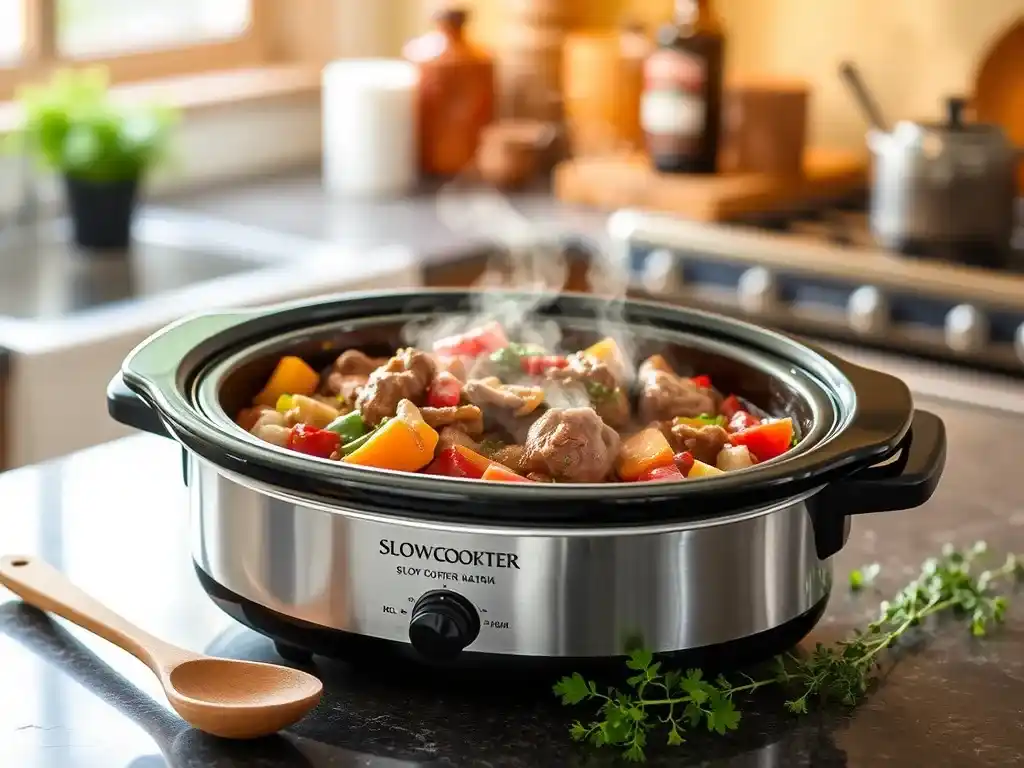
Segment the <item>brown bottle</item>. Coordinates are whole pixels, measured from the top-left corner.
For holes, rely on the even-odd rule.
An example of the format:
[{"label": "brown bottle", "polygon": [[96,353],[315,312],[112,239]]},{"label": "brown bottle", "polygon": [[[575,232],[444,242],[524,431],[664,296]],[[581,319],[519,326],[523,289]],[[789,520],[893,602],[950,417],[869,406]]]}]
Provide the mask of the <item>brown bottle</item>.
[{"label": "brown bottle", "polygon": [[463,8],[445,8],[434,16],[436,29],[408,43],[403,52],[406,58],[418,65],[420,72],[418,115],[421,171],[429,176],[454,176],[471,166],[479,143],[482,130],[494,118],[494,67],[491,57],[468,42],[463,36],[468,14]]},{"label": "brown bottle", "polygon": [[676,22],[663,28],[658,33],[658,47],[646,60],[644,70],[644,92],[641,105],[641,120],[648,152],[655,168],[663,173],[716,173],[721,122],[722,90],[725,38],[723,29],[710,0],[676,0]]}]

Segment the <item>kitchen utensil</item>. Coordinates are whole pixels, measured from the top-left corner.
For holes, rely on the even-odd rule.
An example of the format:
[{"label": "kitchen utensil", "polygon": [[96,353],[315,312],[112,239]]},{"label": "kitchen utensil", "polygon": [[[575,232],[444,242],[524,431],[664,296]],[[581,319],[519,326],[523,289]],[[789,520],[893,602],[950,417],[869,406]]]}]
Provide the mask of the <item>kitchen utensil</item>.
[{"label": "kitchen utensil", "polygon": [[876,101],[867,88],[857,68],[852,62],[847,61],[840,64],[839,71],[841,78],[850,90],[870,126],[880,131],[888,131],[888,125]]},{"label": "kitchen utensil", "polygon": [[381,197],[398,196],[410,191],[417,182],[416,117],[417,72],[411,63],[395,60],[362,60],[352,59],[330,63],[324,68],[322,94],[323,118],[323,174],[325,187],[329,192],[351,197]]},{"label": "kitchen utensil", "polygon": [[[1024,148],[1024,18],[1021,18],[1002,35],[988,51],[978,68],[975,81],[973,104],[977,120],[1001,125],[1009,138],[1018,148]],[[1020,163],[1017,175],[1017,194],[1024,198],[1024,163]]]},{"label": "kitchen utensil", "polygon": [[787,209],[823,200],[844,198],[863,189],[867,183],[867,159],[859,153],[841,149],[811,147],[804,153],[803,172],[797,175],[774,175],[759,173],[726,173],[710,176],[656,173],[644,155],[629,154],[576,158],[561,163],[555,170],[554,189],[556,197],[565,202],[598,207],[606,210],[628,207],[678,214],[699,221],[722,221]]},{"label": "kitchen utensil", "polygon": [[643,86],[643,63],[654,44],[643,31],[635,28],[621,30],[572,32],[567,36],[563,51],[563,93],[572,154],[577,157],[599,155],[623,149],[642,150],[644,141],[640,120],[640,103]]},{"label": "kitchen utensil", "polygon": [[[914,507],[930,497],[942,472],[945,450],[944,427],[937,417],[914,409],[909,389],[897,379],[856,366],[784,336],[720,316],[656,303],[627,300],[610,305],[601,295],[419,290],[355,294],[184,319],[152,336],[128,357],[108,390],[108,407],[116,420],[181,442],[192,507],[194,559],[200,581],[216,603],[240,621],[274,638],[284,654],[297,649],[340,656],[385,650],[432,665],[532,665],[616,658],[633,638],[654,651],[707,661],[769,656],[801,639],[821,616],[831,588],[832,555],[844,546],[851,514]],[[303,456],[259,440],[237,426],[231,417],[256,394],[281,354],[298,354],[320,367],[349,347],[377,354],[403,343],[403,332],[430,322],[467,322],[485,306],[520,307],[547,329],[561,328],[566,349],[580,348],[605,334],[628,338],[634,359],[660,352],[681,372],[709,374],[719,386],[795,419],[803,438],[785,457],[709,479],[682,483],[507,484],[369,469]]]},{"label": "kitchen utensil", "polygon": [[501,189],[516,189],[522,187],[534,178],[539,168],[541,156],[557,137],[557,131],[553,124],[526,120],[520,121],[504,121],[488,127],[483,133],[476,160],[477,167],[483,179]]},{"label": "kitchen utensil", "polygon": [[898,122],[892,132],[870,130],[867,141],[874,156],[874,174],[870,215],[871,232],[884,247],[910,254],[947,253],[950,258],[985,263],[995,266],[1002,265],[1010,251],[1015,225],[1017,154],[999,126],[964,121],[965,100],[960,98],[947,99],[947,120],[943,123]]},{"label": "kitchen utensil", "polygon": [[721,167],[727,173],[760,173],[778,176],[797,176],[803,173],[803,160],[806,142],[809,88],[803,81],[750,80],[728,84],[723,95],[723,129]]},{"label": "kitchen utensil", "polygon": [[323,685],[314,677],[301,671],[269,664],[208,657],[173,646],[146,633],[81,591],[51,566],[36,557],[15,555],[0,558],[0,583],[29,603],[42,610],[54,613],[126,650],[145,664],[158,676],[172,708],[195,729],[226,738],[247,739],[272,734],[296,722],[318,703]]}]

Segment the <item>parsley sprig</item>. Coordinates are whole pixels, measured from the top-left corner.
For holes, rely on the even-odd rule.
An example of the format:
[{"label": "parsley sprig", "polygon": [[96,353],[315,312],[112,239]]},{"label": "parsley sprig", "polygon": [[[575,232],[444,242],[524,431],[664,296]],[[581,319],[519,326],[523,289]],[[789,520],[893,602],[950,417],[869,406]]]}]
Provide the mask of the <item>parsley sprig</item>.
[{"label": "parsley sprig", "polygon": [[[926,559],[917,577],[890,599],[881,603],[878,618],[830,648],[819,643],[807,656],[789,652],[776,658],[770,670],[757,677],[741,673],[734,682],[721,675],[709,681],[699,669],[666,672],[650,651],[638,648],[629,654],[625,664],[633,673],[627,680],[627,691],[610,688],[602,692],[595,683],[577,673],[561,679],[553,688],[565,705],[598,704],[594,720],[572,723],[570,737],[599,747],[610,746],[621,748],[626,759],[642,762],[650,733],[663,726],[668,745],[682,745],[685,732],[701,727],[721,735],[738,728],[742,716],[735,703],[736,695],[747,695],[760,688],[776,685],[789,697],[784,704],[789,713],[805,714],[813,704],[856,706],[865,696],[878,675],[884,651],[897,645],[902,638],[929,618],[947,613],[968,623],[972,636],[981,637],[1004,620],[1008,604],[1006,596],[993,594],[996,583],[1024,579],[1024,561],[1011,553],[999,568],[978,570],[987,546],[982,541],[963,551],[946,545],[940,557]],[[850,578],[851,589],[865,589],[879,571],[873,564]]]}]

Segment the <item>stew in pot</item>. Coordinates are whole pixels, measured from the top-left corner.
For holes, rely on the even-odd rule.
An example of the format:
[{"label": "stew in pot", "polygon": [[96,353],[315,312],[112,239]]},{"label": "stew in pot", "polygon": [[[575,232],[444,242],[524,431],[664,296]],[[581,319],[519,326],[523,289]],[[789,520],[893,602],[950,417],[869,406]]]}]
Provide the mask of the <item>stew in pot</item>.
[{"label": "stew in pot", "polygon": [[780,456],[798,442],[791,418],[774,418],[734,394],[722,395],[708,376],[681,377],[660,354],[645,359],[635,372],[617,343],[609,337],[565,357],[535,345],[511,342],[500,324],[489,323],[470,332],[437,340],[430,351],[410,347],[399,349],[388,359],[372,358],[356,348],[345,351],[322,373],[297,356],[283,356],[251,406],[237,414],[236,424],[261,440],[307,455],[355,465],[490,481],[575,483],[685,481],[742,469]]}]

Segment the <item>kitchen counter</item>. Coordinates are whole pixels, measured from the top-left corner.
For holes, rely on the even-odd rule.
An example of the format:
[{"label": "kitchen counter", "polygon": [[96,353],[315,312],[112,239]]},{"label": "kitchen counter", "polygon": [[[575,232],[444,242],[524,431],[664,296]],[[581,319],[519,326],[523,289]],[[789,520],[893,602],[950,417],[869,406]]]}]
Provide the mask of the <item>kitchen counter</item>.
[{"label": "kitchen counter", "polygon": [[[439,686],[386,670],[318,661],[326,686],[325,700],[311,716],[281,736],[252,743],[225,742],[191,731],[168,710],[154,678],[137,661],[101,641],[26,607],[0,588],[0,765],[39,768],[213,768],[239,765],[285,768],[444,766],[606,766],[611,755],[572,744],[565,733],[569,719],[589,713],[565,710],[545,691],[510,685]],[[5,551],[37,553],[68,573],[75,581],[153,633],[196,650],[254,660],[275,660],[271,643],[224,617],[200,591],[188,555],[187,515],[177,447],[156,437],[138,436],[97,447],[59,461],[0,475],[0,540]],[[996,635],[976,643],[958,626],[935,627],[919,651],[905,654],[877,691],[858,710],[795,718],[782,713],[780,703],[768,695],[741,704],[745,715],[739,731],[725,738],[696,733],[684,748],[652,750],[650,764],[722,767],[815,766],[819,768],[905,766],[980,768],[1024,764],[1024,596],[1011,606],[1007,625]],[[856,518],[848,546],[837,558],[838,586],[825,618],[807,642],[832,640],[873,617],[880,596],[847,594],[842,573],[869,561],[883,564],[878,586],[885,592],[902,586],[921,561],[948,540],[963,545],[984,538],[996,549],[1024,552],[1024,487],[1017,457],[996,440],[1024,430],[1024,416],[920,396],[918,402],[946,419],[950,446],[946,474],[935,497],[921,509]]]}]

